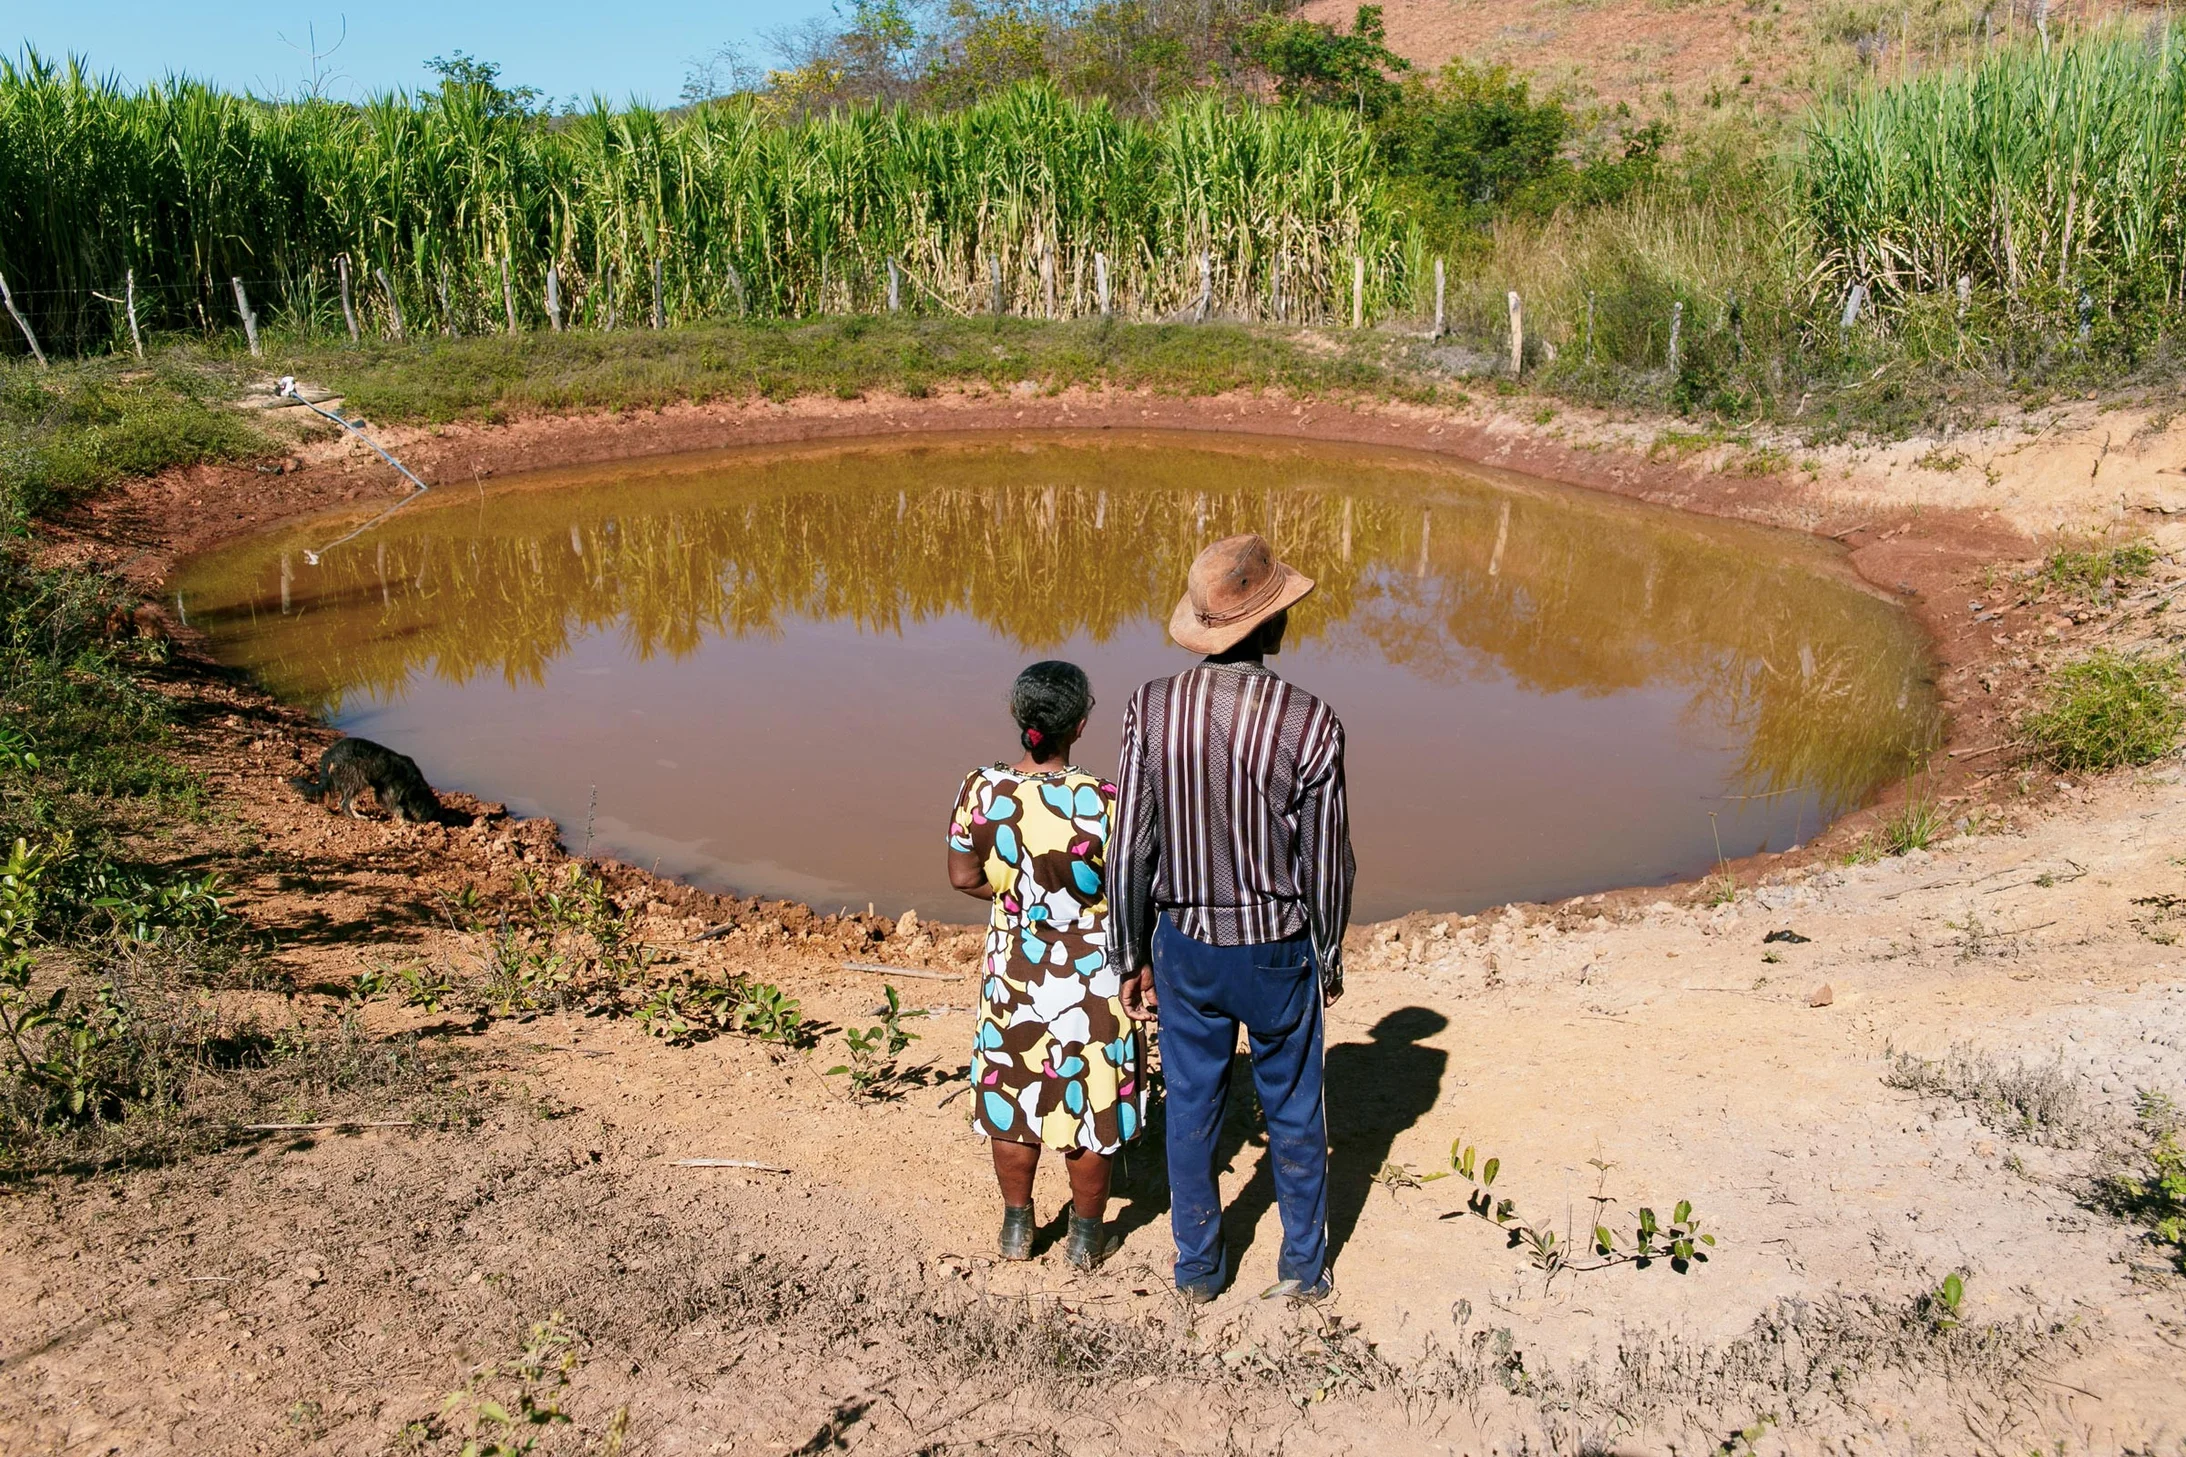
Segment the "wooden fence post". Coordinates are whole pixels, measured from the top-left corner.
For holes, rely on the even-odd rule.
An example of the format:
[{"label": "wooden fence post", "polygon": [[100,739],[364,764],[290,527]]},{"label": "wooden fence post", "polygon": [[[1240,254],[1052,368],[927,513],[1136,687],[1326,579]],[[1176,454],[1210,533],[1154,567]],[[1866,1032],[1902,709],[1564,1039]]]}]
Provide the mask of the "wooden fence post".
[{"label": "wooden fence post", "polygon": [[1674,374],[1677,370],[1679,362],[1681,331],[1684,308],[1682,300],[1673,302],[1673,313],[1669,336],[1667,356],[1668,369]]},{"label": "wooden fence post", "polygon": [[1521,376],[1523,364],[1524,334],[1522,303],[1519,293],[1515,290],[1507,290],[1507,302],[1511,358],[1511,371],[1514,378]]},{"label": "wooden fence post", "polygon": [[1434,266],[1434,314],[1432,338],[1439,340],[1445,334],[1445,265],[1442,257],[1437,257]]},{"label": "wooden fence post", "polygon": [[887,261],[887,310],[891,313],[901,312],[901,270],[897,261],[891,256]]},{"label": "wooden fence post", "polygon": [[1052,319],[1056,317],[1057,307],[1057,283],[1052,249],[1043,243],[1040,260],[1040,268],[1043,291],[1044,318]]},{"label": "wooden fence post", "polygon": [[1201,286],[1194,313],[1195,321],[1203,322],[1210,316],[1212,299],[1211,264],[1210,254],[1203,250],[1199,256]]},{"label": "wooden fence post", "polygon": [[545,284],[545,307],[550,320],[550,325],[553,332],[561,332],[563,328],[560,299],[558,271],[556,266],[550,262],[546,273]]},{"label": "wooden fence post", "polygon": [[1095,252],[1095,279],[1098,313],[1103,317],[1111,316],[1111,297],[1108,261],[1104,252]]},{"label": "wooden fence post", "polygon": [[1363,329],[1364,317],[1364,308],[1363,297],[1365,278],[1365,265],[1363,256],[1355,254],[1354,259],[1352,299],[1352,329]]},{"label": "wooden fence post", "polygon": [[387,298],[393,337],[398,341],[406,338],[406,330],[397,295],[391,280],[384,267],[375,266],[375,274]]},{"label": "wooden fence post", "polygon": [[361,342],[360,331],[352,300],[349,261],[346,255],[338,255],[337,262],[342,307],[349,335],[353,344]]},{"label": "wooden fence post", "polygon": [[253,357],[262,357],[262,350],[258,334],[256,317],[250,307],[242,280],[236,276],[231,276],[231,284],[244,328],[250,352]]},{"label": "wooden fence post", "polygon": [[1862,283],[1854,283],[1849,290],[1840,318],[1840,331],[1849,330],[1857,320],[1867,296],[1866,286]]},{"label": "wooden fence post", "polygon": [[134,272],[133,267],[127,271],[125,292],[127,313],[134,351],[137,359],[141,361],[145,357],[136,312],[136,295],[134,281]]},{"label": "wooden fence post", "polygon": [[1272,317],[1279,323],[1286,319],[1286,302],[1283,291],[1285,264],[1285,254],[1279,250],[1275,258],[1272,271],[1270,300]]},{"label": "wooden fence post", "polygon": [[41,368],[51,368],[29,323],[17,307],[7,286],[4,275],[0,275],[0,300],[23,334],[33,355]]},{"label": "wooden fence post", "polygon": [[444,336],[451,338],[456,337],[457,331],[453,317],[446,261],[441,259],[438,266],[437,288],[442,314],[442,324]]},{"label": "wooden fence post", "polygon": [[652,259],[653,281],[652,314],[652,327],[656,332],[665,328],[664,305],[663,264],[661,260],[657,255]]},{"label": "wooden fence post", "polygon": [[740,274],[732,264],[723,264],[737,299],[739,318],[748,317],[749,311],[748,298],[745,286]]},{"label": "wooden fence post", "polygon": [[1585,358],[1589,362],[1593,362],[1595,351],[1595,314],[1596,292],[1590,289],[1587,298]]},{"label": "wooden fence post", "polygon": [[508,331],[512,335],[518,332],[519,328],[508,259],[504,256],[499,261],[499,267]]},{"label": "wooden fence post", "polygon": [[611,262],[605,266],[603,282],[606,320],[605,329],[611,333],[616,328],[617,316],[614,288],[615,280],[615,265]]},{"label": "wooden fence post", "polygon": [[1006,302],[1001,267],[998,254],[990,254],[989,259],[992,296],[992,313],[999,317],[1006,312]]}]

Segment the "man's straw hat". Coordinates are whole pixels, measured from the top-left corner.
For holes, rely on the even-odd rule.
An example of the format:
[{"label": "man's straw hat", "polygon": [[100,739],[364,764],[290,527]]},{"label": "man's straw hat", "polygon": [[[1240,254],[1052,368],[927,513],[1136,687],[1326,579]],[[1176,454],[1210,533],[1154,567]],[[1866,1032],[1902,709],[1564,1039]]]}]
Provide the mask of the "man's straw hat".
[{"label": "man's straw hat", "polygon": [[1237,645],[1262,623],[1307,596],[1315,583],[1275,557],[1267,541],[1256,533],[1223,538],[1200,552],[1189,570],[1187,591],[1172,613],[1168,633],[1179,646],[1196,653],[1217,654]]}]

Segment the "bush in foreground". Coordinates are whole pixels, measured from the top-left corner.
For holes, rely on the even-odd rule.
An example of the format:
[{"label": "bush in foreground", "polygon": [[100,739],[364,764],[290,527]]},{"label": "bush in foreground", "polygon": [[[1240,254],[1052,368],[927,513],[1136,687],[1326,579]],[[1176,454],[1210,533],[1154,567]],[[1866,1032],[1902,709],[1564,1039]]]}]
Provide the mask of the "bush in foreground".
[{"label": "bush in foreground", "polygon": [[2131,657],[2107,649],[2060,668],[2051,677],[2044,706],[2024,720],[2025,733],[2045,762],[2062,770],[2097,771],[2149,763],[2173,749],[2186,714],[2179,701],[2180,665],[2174,658]]}]

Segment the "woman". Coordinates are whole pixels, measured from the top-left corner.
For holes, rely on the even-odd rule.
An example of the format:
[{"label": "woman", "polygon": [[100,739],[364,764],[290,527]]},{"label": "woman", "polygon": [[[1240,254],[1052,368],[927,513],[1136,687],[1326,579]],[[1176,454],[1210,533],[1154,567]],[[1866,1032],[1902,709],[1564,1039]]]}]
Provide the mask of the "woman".
[{"label": "woman", "polygon": [[1108,906],[1103,872],[1116,788],[1069,762],[1094,702],[1085,673],[1073,664],[1047,660],[1025,669],[1013,686],[1009,701],[1025,753],[1016,764],[975,768],[964,781],[949,834],[949,872],[954,888],[992,902],[981,1009],[971,1064],[975,1117],[989,1143],[1005,1206],[999,1244],[1003,1259],[1029,1259],[1033,1234],[1032,1189],[1042,1146],[1062,1152],[1073,1195],[1065,1255],[1073,1266],[1089,1270],[1110,1252],[1104,1224],[1112,1155],[1142,1127],[1146,1095],[1140,1065],[1140,1038],[1121,1006],[1119,981],[1106,959]]}]

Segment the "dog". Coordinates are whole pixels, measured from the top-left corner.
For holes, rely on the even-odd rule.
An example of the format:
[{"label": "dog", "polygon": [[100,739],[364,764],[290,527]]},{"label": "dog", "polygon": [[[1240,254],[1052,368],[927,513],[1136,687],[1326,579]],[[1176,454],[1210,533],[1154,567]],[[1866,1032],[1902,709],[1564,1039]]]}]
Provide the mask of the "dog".
[{"label": "dog", "polygon": [[377,802],[393,819],[422,823],[438,822],[443,816],[443,806],[412,759],[372,741],[352,737],[339,740],[323,751],[316,778],[307,777],[294,781],[306,798],[317,802],[330,793],[338,796],[340,808],[354,817],[362,818],[353,800],[367,788],[374,792]]}]

